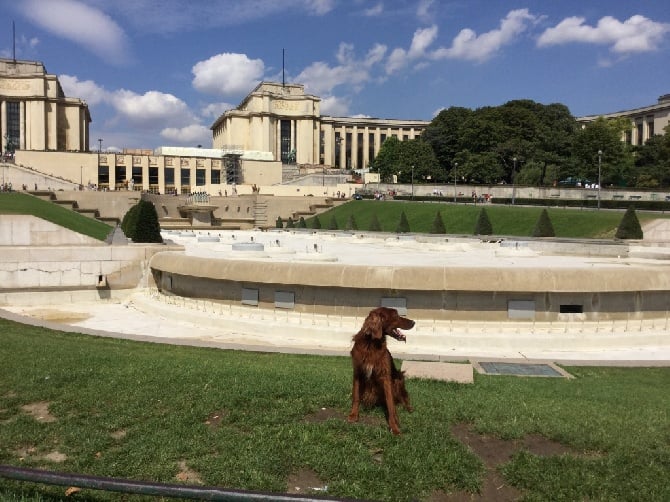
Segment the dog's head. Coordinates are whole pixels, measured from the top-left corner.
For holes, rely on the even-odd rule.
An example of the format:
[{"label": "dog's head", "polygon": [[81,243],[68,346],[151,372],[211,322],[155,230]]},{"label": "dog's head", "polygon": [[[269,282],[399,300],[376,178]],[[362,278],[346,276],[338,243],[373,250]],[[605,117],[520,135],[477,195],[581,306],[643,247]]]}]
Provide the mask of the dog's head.
[{"label": "dog's head", "polygon": [[370,312],[364,322],[362,331],[374,339],[381,339],[387,335],[401,341],[406,341],[406,335],[399,330],[408,330],[414,327],[415,323],[413,320],[400,316],[396,309],[385,307],[379,307]]}]

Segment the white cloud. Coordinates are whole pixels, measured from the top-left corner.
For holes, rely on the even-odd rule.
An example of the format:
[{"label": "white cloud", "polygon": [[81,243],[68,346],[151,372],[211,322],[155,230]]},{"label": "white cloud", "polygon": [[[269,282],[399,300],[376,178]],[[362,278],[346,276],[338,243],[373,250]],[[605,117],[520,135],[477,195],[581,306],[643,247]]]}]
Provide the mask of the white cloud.
[{"label": "white cloud", "polygon": [[596,26],[586,26],[584,17],[568,17],[555,26],[544,31],[536,42],[539,47],[566,44],[572,42],[608,45],[613,52],[620,54],[625,54],[651,51],[656,50],[670,31],[670,24],[657,22],[640,15],[635,15],[622,22],[610,16],[601,17]]},{"label": "white cloud", "polygon": [[232,109],[233,109],[237,106],[226,102],[219,102],[217,103],[212,103],[208,104],[201,109],[200,114],[205,117],[216,119],[226,111]]},{"label": "white cloud", "polygon": [[104,88],[99,86],[91,80],[80,81],[76,76],[64,75],[59,75],[59,80],[66,96],[71,97],[79,98],[87,102],[90,107],[101,103],[108,99],[108,93]]},{"label": "white cloud", "polygon": [[337,117],[343,117],[348,115],[349,106],[349,102],[346,98],[342,98],[334,96],[330,96],[322,98],[320,107],[322,115],[327,115]]},{"label": "white cloud", "polygon": [[142,127],[153,127],[157,129],[166,125],[179,125],[193,121],[193,116],[184,102],[175,96],[157,91],[149,91],[143,94],[137,94],[129,90],[121,89],[109,95],[109,101],[119,114],[131,124]]},{"label": "white cloud", "polygon": [[438,32],[438,27],[434,25],[427,28],[420,28],[416,30],[413,36],[411,44],[409,49],[397,48],[392,51],[386,63],[386,73],[391,74],[401,69],[411,62],[416,60],[426,55],[426,49],[433,43],[437,36]]},{"label": "white cloud", "polygon": [[199,124],[193,124],[179,128],[166,128],[161,131],[160,136],[175,143],[194,145],[210,145],[212,141],[212,136],[211,131],[209,128]]},{"label": "white cloud", "polygon": [[384,9],[383,3],[382,2],[378,2],[378,3],[371,7],[366,9],[363,11],[363,15],[369,17],[374,17],[379,15],[383,13]]},{"label": "white cloud", "polygon": [[129,58],[128,45],[126,35],[113,19],[98,9],[77,0],[24,0],[18,6],[23,15],[42,28],[57,36],[71,41],[79,45],[102,58],[110,64],[119,65],[127,62]]},{"label": "white cloud", "polygon": [[201,92],[218,95],[235,95],[246,93],[258,84],[263,76],[265,69],[263,61],[259,59],[249,59],[245,54],[227,53],[222,53],[195,64],[192,69],[194,76],[193,87]]},{"label": "white cloud", "polygon": [[433,21],[432,7],[435,0],[421,0],[418,5],[416,11],[417,17],[421,22],[429,23]]},{"label": "white cloud", "polygon": [[446,58],[461,59],[482,62],[489,59],[504,46],[513,42],[515,38],[526,30],[529,23],[535,23],[539,18],[529,13],[528,9],[517,9],[509,12],[505,18],[501,20],[500,27],[480,35],[468,28],[461,30],[457,36],[453,39],[451,47],[438,49],[431,56],[436,59]]}]

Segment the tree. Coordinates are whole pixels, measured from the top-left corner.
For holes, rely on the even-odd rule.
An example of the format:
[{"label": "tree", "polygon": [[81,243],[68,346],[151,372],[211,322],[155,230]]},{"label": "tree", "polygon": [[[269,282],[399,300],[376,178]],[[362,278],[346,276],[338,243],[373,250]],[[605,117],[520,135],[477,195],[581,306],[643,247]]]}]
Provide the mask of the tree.
[{"label": "tree", "polygon": [[385,140],[373,162],[371,169],[379,173],[382,181],[388,182],[392,181],[394,175],[397,176],[398,181],[402,183],[409,183],[413,181],[419,183],[429,179],[437,179],[441,176],[438,162],[430,144],[420,139],[416,139],[401,141],[394,135]]},{"label": "tree", "polygon": [[137,220],[139,215],[139,205],[135,203],[124,215],[121,224],[121,228],[126,236],[131,239],[134,239],[134,236],[137,224]]},{"label": "tree", "polygon": [[283,221],[281,217],[282,216],[278,216],[276,220],[276,228],[280,228],[279,229],[283,228]]},{"label": "tree", "polygon": [[430,231],[431,234],[446,234],[446,229],[443,220],[439,211],[437,211]]},{"label": "tree", "polygon": [[353,213],[349,215],[345,228],[347,230],[358,230],[358,226]]},{"label": "tree", "polygon": [[493,232],[491,223],[485,208],[481,208],[474,230],[474,235],[492,235]]},{"label": "tree", "polygon": [[[422,138],[431,145],[440,167],[446,172],[447,167],[452,166],[452,162],[458,152],[462,151],[461,136],[461,132],[463,125],[473,112],[470,109],[461,107],[449,107],[451,108],[441,110],[435,118],[430,123],[422,134]],[[437,181],[443,181],[440,177]]]},{"label": "tree", "polygon": [[410,231],[410,226],[406,215],[404,211],[402,211],[400,217],[400,219],[398,225],[396,229],[396,233],[409,233]]},{"label": "tree", "polygon": [[369,227],[369,231],[376,232],[380,232],[382,229],[379,221],[377,217],[376,213],[373,213],[370,222]]},{"label": "tree", "polygon": [[634,206],[629,206],[622,219],[616,231],[615,238],[620,239],[643,239],[643,232],[635,211]]},{"label": "tree", "polygon": [[292,218],[293,217],[289,217],[286,224],[286,228],[294,228],[295,226],[294,222]]},{"label": "tree", "polygon": [[162,243],[163,241],[160,232],[160,226],[157,212],[153,203],[146,200],[141,200],[137,203],[138,209],[135,230],[132,238],[134,242],[141,243]]},{"label": "tree", "polygon": [[307,228],[306,222],[303,216],[301,216],[298,222],[297,227],[298,228]]},{"label": "tree", "polygon": [[543,209],[537,221],[534,229],[532,233],[532,237],[555,237],[555,232],[551,221],[546,209]]},{"label": "tree", "polygon": [[335,216],[334,213],[331,217],[328,228],[328,230],[337,230],[339,229],[337,221]]}]

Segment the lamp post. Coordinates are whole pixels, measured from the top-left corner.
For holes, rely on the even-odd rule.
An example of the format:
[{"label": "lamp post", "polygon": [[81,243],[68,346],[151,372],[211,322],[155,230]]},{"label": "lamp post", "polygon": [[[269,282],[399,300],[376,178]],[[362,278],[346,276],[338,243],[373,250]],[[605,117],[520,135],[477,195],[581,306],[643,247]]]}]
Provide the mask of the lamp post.
[{"label": "lamp post", "polygon": [[597,209],[600,210],[601,204],[601,174],[602,154],[602,150],[598,150],[598,182],[597,203]]},{"label": "lamp post", "polygon": [[98,139],[99,144],[99,148],[98,153],[100,153],[101,152],[103,139],[101,138]]},{"label": "lamp post", "polygon": [[512,195],[512,205],[516,204],[515,203],[515,179],[516,167],[517,159],[515,156],[513,159],[513,165],[512,182],[513,186]]},{"label": "lamp post", "polygon": [[458,164],[456,161],[454,164],[454,202],[457,202],[457,170]]}]

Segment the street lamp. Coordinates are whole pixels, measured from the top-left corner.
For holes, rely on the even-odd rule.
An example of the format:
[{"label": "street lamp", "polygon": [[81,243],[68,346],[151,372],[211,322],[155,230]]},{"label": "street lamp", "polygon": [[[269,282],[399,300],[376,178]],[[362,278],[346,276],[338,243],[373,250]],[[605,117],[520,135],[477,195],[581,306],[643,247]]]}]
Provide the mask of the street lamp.
[{"label": "street lamp", "polygon": [[457,202],[457,171],[458,163],[456,162],[455,161],[453,171],[454,169],[454,202]]},{"label": "street lamp", "polygon": [[101,152],[103,139],[101,138],[98,139],[99,144],[99,148],[98,152],[100,153]]},{"label": "street lamp", "polygon": [[513,159],[512,185],[513,183],[512,198],[512,205],[516,204],[515,203],[515,179],[516,167],[517,159],[515,156]]},{"label": "street lamp", "polygon": [[600,210],[601,204],[601,172],[602,154],[602,150],[598,150],[598,182],[597,203],[597,209]]}]

